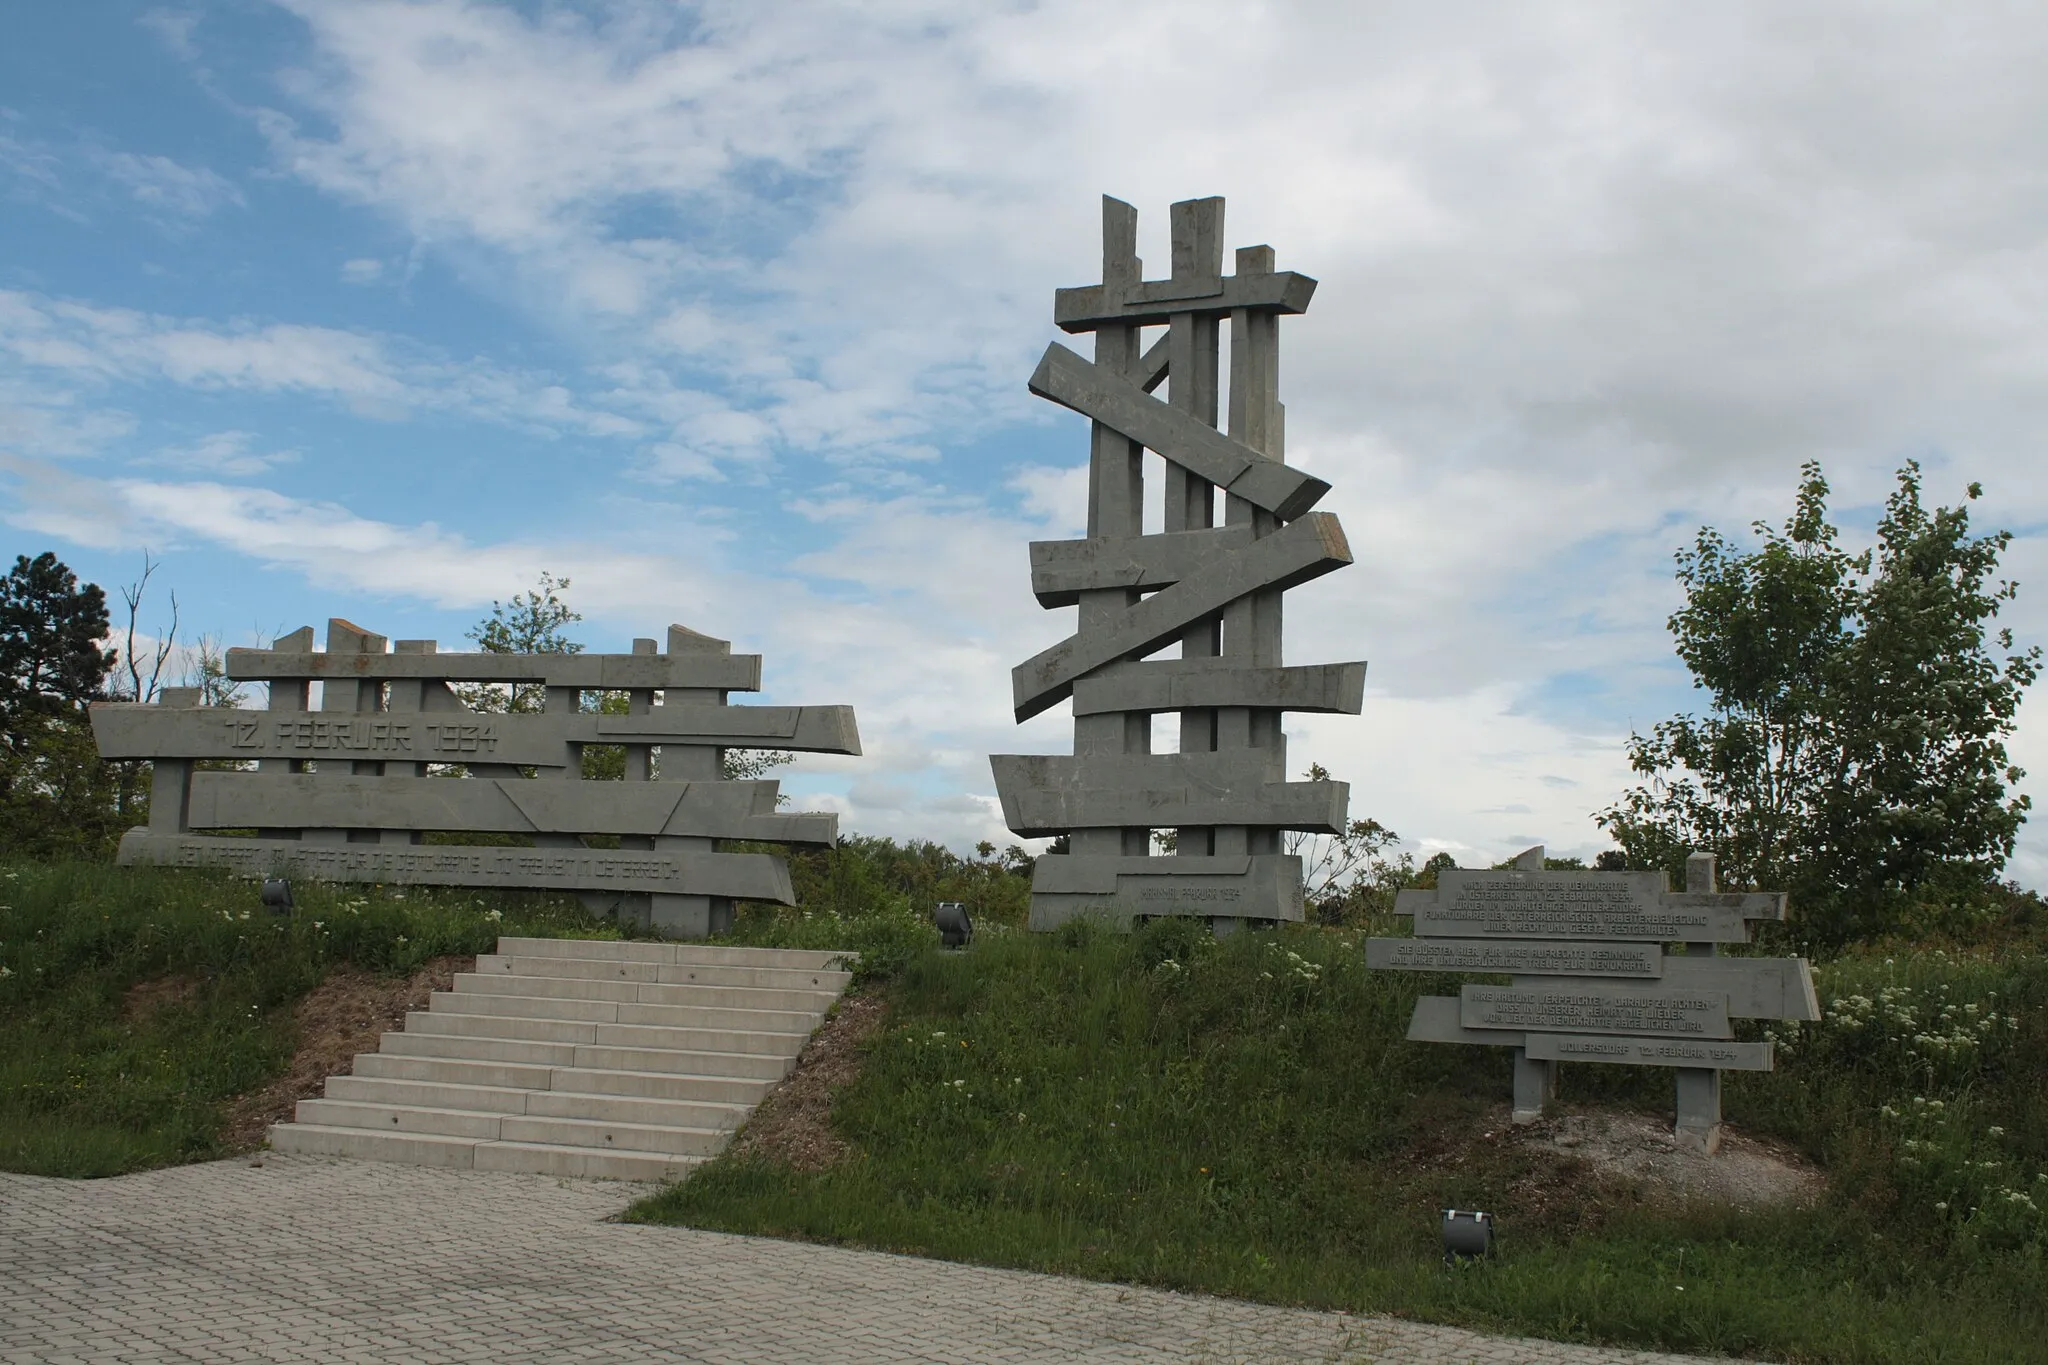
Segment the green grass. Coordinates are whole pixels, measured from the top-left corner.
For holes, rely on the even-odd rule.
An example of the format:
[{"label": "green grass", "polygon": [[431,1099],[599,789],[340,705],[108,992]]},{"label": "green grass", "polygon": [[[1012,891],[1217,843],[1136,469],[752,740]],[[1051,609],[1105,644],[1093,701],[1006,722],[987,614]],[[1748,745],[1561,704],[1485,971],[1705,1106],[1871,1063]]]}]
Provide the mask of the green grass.
[{"label": "green grass", "polygon": [[[1301,928],[1213,943],[1193,925],[1162,921],[1135,935],[989,933],[966,954],[909,949],[898,974],[869,986],[887,992],[892,1012],[832,1118],[854,1154],[828,1170],[804,1174],[758,1159],[723,1159],[634,1208],[635,1219],[809,1239],[1288,1303],[1388,1312],[1491,1330],[1676,1351],[1748,1353],[1807,1362],[2040,1360],[2048,1315],[2047,1229],[2035,1208],[2048,1154],[2048,965],[2032,953],[1835,961],[1820,974],[1831,1018],[1794,1039],[1776,1074],[1731,1076],[1724,1108],[1734,1126],[1787,1139],[1829,1168],[1832,1191],[1815,1210],[1755,1214],[1657,1209],[1614,1191],[1563,1200],[1541,1196],[1534,1156],[1482,1133],[1503,1109],[1510,1082],[1504,1052],[1402,1042],[1413,997],[1453,989],[1457,979],[1365,971],[1357,935]],[[1670,1114],[1668,1071],[1566,1067],[1563,1100]],[[1434,1211],[1445,1205],[1493,1209],[1502,1226],[1501,1253],[1489,1264],[1446,1270],[1438,1255]],[[830,947],[831,924],[784,915],[782,934]],[[1890,1015],[1874,1024],[1853,1000],[1889,990]],[[772,938],[769,926],[741,924],[742,937]]]},{"label": "green grass", "polygon": [[[1133,935],[1016,932],[1026,879],[990,859],[970,863],[879,845],[799,867],[802,909],[743,908],[732,941],[860,951],[861,989],[887,993],[889,1020],[833,1116],[853,1156],[809,1175],[759,1160],[723,1159],[635,1208],[635,1218],[828,1241],[1267,1300],[1400,1314],[1492,1330],[1668,1350],[1749,1353],[1804,1362],[2001,1362],[2044,1358],[2048,1312],[2048,960],[2023,937],[1990,951],[1879,949],[1823,964],[1824,1024],[1776,1029],[1784,1048],[1778,1073],[1730,1076],[1724,1108],[1734,1126],[1784,1139],[1826,1166],[1831,1192],[1815,1210],[1767,1214],[1661,1210],[1610,1188],[1559,1200],[1542,1159],[1486,1131],[1505,1109],[1508,1058],[1495,1050],[1413,1046],[1401,1039],[1414,996],[1453,990],[1458,979],[1365,971],[1358,933],[1298,928],[1213,942],[1194,924],[1161,921]],[[270,920],[249,883],[214,874],[74,864],[0,864],[0,1169],[95,1176],[218,1156],[225,1103],[280,1073],[294,1049],[293,1006],[338,961],[401,974],[440,954],[484,951],[499,933],[609,934],[572,901],[303,885],[291,920]],[[1668,1072],[1586,1066],[1565,1068],[1563,1101],[1670,1114]],[[1501,1252],[1490,1263],[1448,1270],[1437,1259],[1435,1211],[1444,1205],[1489,1208],[1501,1217]],[[928,899],[981,897],[982,939],[964,955],[933,948]],[[127,1009],[133,986],[182,981],[160,1009]]]},{"label": "green grass", "polygon": [[[271,1080],[287,1067],[297,1042],[293,1007],[339,961],[399,976],[442,954],[487,952],[499,933],[586,934],[598,931],[581,906],[557,899],[426,892],[296,883],[297,912],[276,920],[258,902],[254,885],[222,874],[77,863],[0,865],[0,1169],[72,1177],[102,1176],[222,1155],[221,1130],[226,1102]],[[132,986],[172,979],[183,985],[158,1008],[138,1011],[126,1007]]]}]

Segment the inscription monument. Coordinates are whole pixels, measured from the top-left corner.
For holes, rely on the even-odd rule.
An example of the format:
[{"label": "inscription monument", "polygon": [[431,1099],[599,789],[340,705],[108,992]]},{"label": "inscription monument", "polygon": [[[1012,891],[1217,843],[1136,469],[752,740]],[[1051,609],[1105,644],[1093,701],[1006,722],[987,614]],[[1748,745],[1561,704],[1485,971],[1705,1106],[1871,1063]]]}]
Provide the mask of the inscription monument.
[{"label": "inscription monument", "polygon": [[1784,917],[1783,893],[1717,893],[1711,854],[1688,859],[1686,891],[1672,894],[1662,872],[1544,871],[1541,847],[1520,854],[1509,871],[1441,871],[1436,891],[1401,891],[1395,912],[1413,917],[1415,938],[1372,938],[1367,943],[1367,966],[1383,969],[1507,974],[1510,986],[1466,985],[1457,996],[1418,999],[1407,1036],[1412,1040],[1508,1046],[1515,1049],[1513,1119],[1533,1123],[1555,1092],[1558,1061],[1676,1067],[1676,1139],[1685,1148],[1712,1154],[1720,1142],[1720,1078],[1723,1070],[1771,1070],[1771,1044],[1733,1040],[1732,1018],[1817,1020],[1821,1014],[1805,960],[1720,957],[1719,945],[1749,942],[1751,922]]},{"label": "inscription monument", "polygon": [[[1014,713],[1021,722],[1071,698],[1075,733],[1073,756],[995,755],[990,759],[1008,827],[1023,836],[1068,835],[1069,851],[1037,859],[1029,926],[1045,930],[1079,914],[1205,916],[1219,934],[1250,920],[1299,920],[1304,912],[1301,859],[1283,851],[1283,831],[1342,832],[1349,792],[1344,782],[1289,782],[1281,718],[1286,711],[1360,712],[1365,663],[1282,666],[1283,592],[1353,561],[1337,518],[1311,510],[1330,486],[1286,463],[1278,375],[1278,318],[1305,311],[1316,281],[1277,269],[1270,246],[1241,248],[1224,274],[1222,198],[1188,200],[1171,206],[1171,278],[1147,281],[1136,253],[1136,209],[1104,198],[1102,283],[1056,291],[1053,320],[1067,333],[1094,333],[1093,360],[1053,343],[1029,383],[1032,392],[1092,419],[1087,537],[1031,544],[1032,590],[1044,608],[1077,607],[1076,633],[1013,669]],[[1158,533],[1145,534],[1147,449],[1163,457]],[[1178,753],[1153,752],[1153,716],[1178,713]],[[1153,856],[1153,832],[1173,829],[1173,856]],[[1231,337],[1228,385],[1220,371],[1224,326]]]},{"label": "inscription monument", "polygon": [[[122,838],[120,862],[228,868],[249,876],[291,875],[331,881],[542,889],[570,892],[673,937],[701,937],[728,927],[736,899],[794,902],[787,864],[771,854],[720,852],[719,839],[830,847],[836,840],[836,815],[780,812],[775,780],[725,781],[720,756],[726,746],[860,754],[854,718],[849,707],[734,707],[727,694],[760,689],[761,656],[731,654],[729,643],[671,626],[665,653],[643,638],[629,655],[440,653],[432,640],[395,642],[335,618],[320,652],[310,626],[276,641],[270,650],[230,649],[224,661],[229,679],[268,684],[267,711],[202,706],[197,689],[166,689],[159,704],[99,703],[90,714],[102,757],[153,762],[150,822]],[[542,712],[486,715],[465,704],[455,684],[511,683],[543,688]],[[585,745],[622,746],[625,782],[581,781]],[[422,842],[431,833],[526,835],[534,847],[484,847]],[[625,692],[626,715],[594,710],[595,695]],[[616,840],[618,848],[589,847],[597,835]],[[226,770],[196,768],[207,762],[239,764]]]}]

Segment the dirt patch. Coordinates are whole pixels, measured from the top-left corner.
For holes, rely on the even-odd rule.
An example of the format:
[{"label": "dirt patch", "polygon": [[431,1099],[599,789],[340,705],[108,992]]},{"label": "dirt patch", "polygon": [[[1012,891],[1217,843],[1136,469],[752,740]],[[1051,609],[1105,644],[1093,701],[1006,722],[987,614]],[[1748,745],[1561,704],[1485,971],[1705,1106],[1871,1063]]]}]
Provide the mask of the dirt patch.
[{"label": "dirt patch", "polygon": [[1592,1108],[1562,1108],[1535,1125],[1514,1127],[1506,1103],[1483,1104],[1447,1095],[1433,1098],[1412,1112],[1399,1163],[1378,1168],[1380,1178],[1392,1177],[1390,1195],[1407,1203],[1418,1218],[1445,1204],[1489,1209],[1524,1234],[1558,1241],[1591,1234],[1632,1210],[1711,1206],[1744,1211],[1801,1204],[1815,1200],[1825,1184],[1821,1172],[1791,1149],[1726,1128],[1721,1149],[1711,1158],[1677,1150],[1668,1115]]},{"label": "dirt patch", "polygon": [[1679,1149],[1669,1121],[1627,1112],[1563,1113],[1515,1131],[1516,1139],[1527,1148],[1579,1159],[1595,1174],[1626,1183],[1652,1204],[1706,1202],[1748,1209],[1808,1204],[1820,1195],[1826,1182],[1821,1171],[1788,1147],[1741,1133],[1724,1125],[1722,1145],[1712,1157]]},{"label": "dirt patch", "polygon": [[296,1007],[299,1043],[288,1072],[259,1090],[230,1101],[223,1139],[230,1150],[243,1153],[261,1146],[270,1123],[288,1120],[298,1100],[316,1096],[329,1075],[349,1074],[356,1054],[376,1051],[382,1032],[403,1029],[407,1011],[425,1008],[432,991],[452,989],[454,974],[475,970],[474,956],[446,956],[433,959],[407,979],[382,976],[347,964],[337,965]]},{"label": "dirt patch", "polygon": [[163,1012],[190,1004],[197,1000],[205,985],[203,978],[191,975],[177,975],[134,983],[124,994],[121,1013],[122,1022],[138,1022],[150,1019]]},{"label": "dirt patch", "polygon": [[815,1171],[831,1165],[845,1153],[846,1145],[831,1128],[829,1118],[833,1097],[859,1073],[865,1043],[881,1029],[886,1011],[885,1001],[878,995],[848,995],[813,1036],[792,1072],[754,1112],[729,1149],[741,1156],[758,1156],[799,1171]]}]

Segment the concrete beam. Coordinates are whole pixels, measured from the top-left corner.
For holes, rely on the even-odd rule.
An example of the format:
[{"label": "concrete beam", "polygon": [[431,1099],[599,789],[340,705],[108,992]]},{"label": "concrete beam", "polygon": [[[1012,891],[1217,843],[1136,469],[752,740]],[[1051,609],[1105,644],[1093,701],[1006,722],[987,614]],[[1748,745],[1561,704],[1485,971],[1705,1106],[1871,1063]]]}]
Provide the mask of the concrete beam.
[{"label": "concrete beam", "polygon": [[1758,1071],[1771,1071],[1774,1064],[1774,1045],[1769,1042],[1740,1042],[1728,1040],[1688,1040],[1531,1032],[1527,1035],[1526,1050],[1531,1058],[1556,1061],[1582,1061],[1615,1064]]},{"label": "concrete beam", "polygon": [[1317,286],[1317,280],[1292,271],[1142,282],[1134,286],[1112,289],[1102,284],[1056,289],[1053,321],[1064,331],[1077,335],[1105,325],[1151,325],[1167,323],[1176,312],[1221,317],[1239,309],[1287,314],[1305,313]]},{"label": "concrete beam", "polygon": [[475,763],[562,768],[575,762],[568,745],[597,743],[738,747],[858,754],[861,749],[851,707],[731,707],[698,704],[661,707],[640,715],[614,716],[588,712],[504,715],[428,712],[267,713],[228,708],[173,709],[132,703],[97,703],[90,715],[100,753],[106,758],[285,759]]},{"label": "concrete beam", "polygon": [[787,865],[771,855],[656,850],[424,846],[371,843],[313,843],[287,840],[159,834],[136,828],[122,838],[119,863],[223,868],[244,876],[286,875],[326,881],[566,891],[663,892],[794,904]]},{"label": "concrete beam", "polygon": [[1288,521],[1310,510],[1330,488],[1326,482],[1273,458],[1145,392],[1140,386],[1056,343],[1049,346],[1029,384],[1030,391],[1099,421],[1235,496]]},{"label": "concrete beam", "polygon": [[1344,828],[1349,784],[1331,781],[1287,783],[1273,780],[1284,762],[1284,752],[1273,750],[1234,750],[1218,752],[1116,758],[996,754],[990,758],[1008,827],[1022,836],[1036,837],[1089,828],[1160,828],[1236,824],[1340,834]]},{"label": "concrete beam", "polygon": [[226,772],[195,772],[188,823],[195,828],[328,828],[593,835],[676,835],[824,846],[836,843],[836,814],[778,813],[775,781],[668,783],[561,783],[511,779],[428,777],[317,777]]},{"label": "concrete beam", "polygon": [[223,661],[228,678],[236,681],[355,680],[427,679],[466,682],[543,683],[550,686],[598,690],[710,688],[732,691],[760,691],[763,656],[704,653],[677,656],[577,654],[510,655],[485,653],[351,654],[230,648]]},{"label": "concrete beam", "polygon": [[1359,714],[1367,665],[1363,662],[1277,667],[1247,666],[1235,657],[1151,660],[1122,664],[1076,681],[1072,693],[1076,716],[1112,712],[1160,712],[1213,707],[1248,707],[1296,712]]},{"label": "concrete beam", "polygon": [[1032,589],[1040,605],[1049,608],[1076,605],[1082,592],[1110,589],[1152,590],[1169,586],[1242,551],[1253,542],[1249,525],[1188,530],[1136,537],[1105,537],[1030,543]]},{"label": "concrete beam", "polygon": [[1072,636],[1013,669],[1013,691],[1017,720],[1029,719],[1070,696],[1075,680],[1120,659],[1144,654],[1182,636],[1187,627],[1217,614],[1234,601],[1261,590],[1290,588],[1353,562],[1338,519],[1328,513],[1311,513],[1257,540],[1244,551],[1106,617],[1094,631]]},{"label": "concrete beam", "polygon": [[1294,855],[1162,858],[1066,855],[1040,856],[1034,870],[1030,928],[1043,930],[1081,915],[1100,915],[1118,923],[1141,916],[1181,915],[1299,921],[1302,917],[1301,859]]}]

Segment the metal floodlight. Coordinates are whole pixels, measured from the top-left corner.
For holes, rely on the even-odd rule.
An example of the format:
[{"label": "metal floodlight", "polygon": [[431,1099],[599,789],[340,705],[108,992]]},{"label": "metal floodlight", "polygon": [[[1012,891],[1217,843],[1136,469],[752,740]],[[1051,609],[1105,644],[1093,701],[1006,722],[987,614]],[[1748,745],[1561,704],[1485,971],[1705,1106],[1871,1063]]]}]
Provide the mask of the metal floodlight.
[{"label": "metal floodlight", "polygon": [[940,902],[936,905],[934,920],[941,937],[942,946],[949,949],[966,947],[972,940],[973,928],[965,904],[960,902]]},{"label": "metal floodlight", "polygon": [[275,914],[287,915],[292,912],[294,905],[290,885],[287,879],[280,877],[268,877],[262,881],[260,891],[261,903]]},{"label": "metal floodlight", "polygon": [[1442,1213],[1441,1232],[1445,1264],[1491,1255],[1494,1233],[1494,1220],[1490,1213],[1473,1210],[1443,1209]]}]

